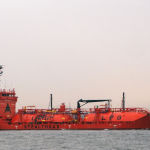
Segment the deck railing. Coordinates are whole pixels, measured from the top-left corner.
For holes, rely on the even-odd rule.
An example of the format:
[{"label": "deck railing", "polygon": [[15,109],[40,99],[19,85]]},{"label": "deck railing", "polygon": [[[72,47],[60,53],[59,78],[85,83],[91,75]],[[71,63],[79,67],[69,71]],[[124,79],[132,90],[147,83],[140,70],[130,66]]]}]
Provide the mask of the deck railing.
[{"label": "deck railing", "polygon": [[[85,113],[95,113],[96,111],[101,113],[112,112],[135,112],[150,113],[150,111],[148,109],[144,108],[124,108],[126,109],[120,108],[81,108],[80,111],[80,113],[84,114]],[[59,107],[52,110],[53,111],[46,109],[19,109],[19,112],[25,113],[29,113],[31,114],[35,113],[38,114],[53,113],[69,113],[74,114],[78,112],[78,111],[75,107],[74,109],[68,108],[66,108],[65,111],[60,111]]]}]

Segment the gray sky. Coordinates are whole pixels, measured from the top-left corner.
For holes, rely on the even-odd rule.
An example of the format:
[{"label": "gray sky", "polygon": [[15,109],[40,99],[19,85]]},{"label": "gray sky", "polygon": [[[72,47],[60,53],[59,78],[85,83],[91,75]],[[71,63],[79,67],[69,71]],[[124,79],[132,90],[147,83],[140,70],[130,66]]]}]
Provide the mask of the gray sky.
[{"label": "gray sky", "polygon": [[[68,107],[70,101],[71,107],[76,107],[77,100],[81,99],[105,99],[109,98],[113,100],[113,107],[120,107],[120,102],[122,98],[122,93],[125,92],[126,100],[126,106],[135,107],[145,107],[150,108],[150,20],[150,0],[128,0],[124,1],[116,0],[109,0],[105,1],[95,0],[94,1],[88,0],[77,1],[59,0],[51,1],[53,0],[28,0],[8,1],[0,1],[0,64],[5,65],[1,88],[5,86],[4,78],[7,83],[7,89],[15,87],[18,98],[17,109],[27,105],[36,105],[37,108],[47,108],[49,101],[49,94],[53,94],[54,102],[55,107],[64,101]],[[87,107],[93,106],[89,104]]]}]

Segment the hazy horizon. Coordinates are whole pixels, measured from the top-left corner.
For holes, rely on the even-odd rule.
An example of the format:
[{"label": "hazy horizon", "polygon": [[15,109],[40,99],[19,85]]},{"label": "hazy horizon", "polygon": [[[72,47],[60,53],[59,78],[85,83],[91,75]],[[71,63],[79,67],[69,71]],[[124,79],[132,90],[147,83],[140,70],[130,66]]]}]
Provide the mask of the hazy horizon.
[{"label": "hazy horizon", "polygon": [[[112,103],[113,107],[120,107],[123,92],[125,92],[126,103],[126,107],[143,107],[150,108],[150,46],[150,1],[130,0],[123,1],[115,0],[101,1],[97,0],[93,1],[88,0],[76,1],[57,0],[55,1],[48,0],[18,1],[0,1],[0,65],[5,65],[3,71],[3,77],[0,77],[1,83],[0,88],[4,88],[6,83],[7,89],[14,88],[18,97],[17,110],[23,106],[34,105],[38,108],[47,108],[49,103],[50,94],[53,94],[54,105],[59,105],[64,101],[68,107],[70,101],[71,107],[76,107],[77,100],[82,99],[113,99]],[[91,103],[85,107],[93,106]]]}]

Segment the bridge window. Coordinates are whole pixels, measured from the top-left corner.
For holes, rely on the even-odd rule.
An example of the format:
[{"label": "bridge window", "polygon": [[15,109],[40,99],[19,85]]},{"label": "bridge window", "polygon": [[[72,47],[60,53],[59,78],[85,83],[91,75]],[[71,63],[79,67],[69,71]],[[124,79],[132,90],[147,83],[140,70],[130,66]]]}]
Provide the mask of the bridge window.
[{"label": "bridge window", "polygon": [[10,94],[2,94],[2,96],[10,96]]}]

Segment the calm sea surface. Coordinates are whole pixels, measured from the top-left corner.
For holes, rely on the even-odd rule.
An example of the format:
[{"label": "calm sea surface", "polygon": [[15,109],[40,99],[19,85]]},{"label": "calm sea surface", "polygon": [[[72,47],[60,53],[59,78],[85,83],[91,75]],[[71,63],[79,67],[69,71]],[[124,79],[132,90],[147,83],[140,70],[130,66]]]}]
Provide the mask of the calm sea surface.
[{"label": "calm sea surface", "polygon": [[76,150],[80,149],[91,150],[150,150],[150,130],[95,130],[97,131],[89,130],[66,130],[54,131],[46,130],[42,131],[38,130],[39,131],[32,130],[34,131],[0,131],[0,150],[35,150],[33,149],[41,150],[60,150],[69,149]]}]

